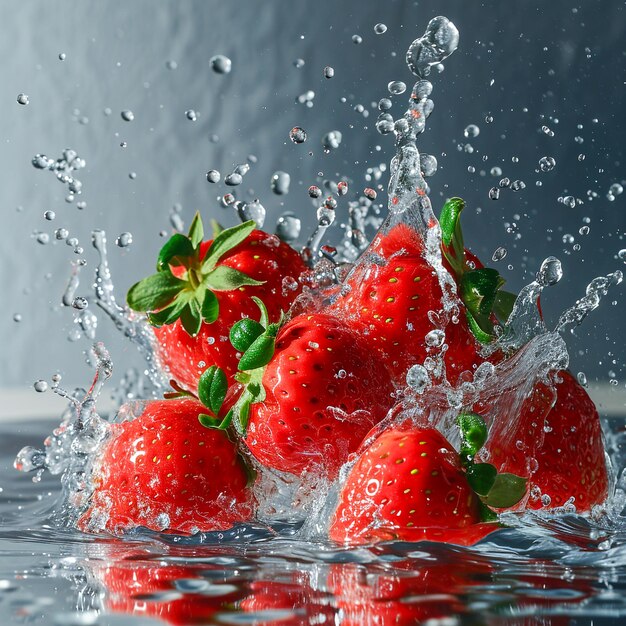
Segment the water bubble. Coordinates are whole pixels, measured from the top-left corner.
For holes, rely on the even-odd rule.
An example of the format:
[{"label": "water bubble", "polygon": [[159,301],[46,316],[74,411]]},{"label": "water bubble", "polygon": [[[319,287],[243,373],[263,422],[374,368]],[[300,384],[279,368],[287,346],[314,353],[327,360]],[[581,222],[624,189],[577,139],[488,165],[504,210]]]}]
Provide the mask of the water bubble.
[{"label": "water bubble", "polygon": [[124,121],[131,122],[134,120],[134,113],[130,110],[124,110],[121,112],[121,116]]},{"label": "water bubble", "polygon": [[29,104],[29,96],[23,93],[19,93],[17,97],[17,101],[20,105],[24,105],[24,106]]},{"label": "water bubble", "polygon": [[275,234],[283,241],[290,244],[296,241],[300,235],[301,227],[301,221],[293,212],[284,212],[278,219],[276,225]]},{"label": "water bubble", "polygon": [[337,130],[333,130],[324,135],[322,139],[322,145],[325,151],[328,152],[334,149],[337,149],[341,143],[342,139],[342,133]]},{"label": "water bubble", "polygon": [[384,34],[387,30],[387,26],[383,23],[377,23],[374,27],[374,32],[377,34]]},{"label": "water bubble", "polygon": [[425,342],[427,346],[432,347],[440,347],[443,345],[445,338],[445,334],[443,330],[438,329],[434,329],[428,333],[425,337]]},{"label": "water bubble", "polygon": [[50,221],[54,220],[56,216],[55,212],[51,210],[48,210],[44,212],[44,218],[49,221]]},{"label": "water bubble", "polygon": [[177,62],[173,60],[168,60],[166,63],[166,68],[170,70],[174,70],[177,69]]},{"label": "water bubble", "polygon": [[250,169],[250,165],[247,163],[243,163],[235,166],[233,172],[239,174],[243,177],[244,176],[248,173]]},{"label": "water bubble", "polygon": [[548,126],[544,125],[541,127],[541,131],[548,136],[553,137],[554,137],[554,131],[551,130]]},{"label": "water bubble", "polygon": [[575,208],[576,206],[576,200],[574,196],[569,195],[564,197],[561,200],[563,204],[564,204],[570,208]]},{"label": "water bubble", "polygon": [[232,68],[232,64],[231,59],[223,55],[214,55],[210,60],[211,69],[216,73],[221,74],[229,74]]},{"label": "water bubble", "polygon": [[485,116],[485,122],[488,124],[493,123],[494,119],[495,118],[491,115],[489,114]]},{"label": "water bubble", "polygon": [[367,198],[371,200],[375,200],[377,196],[377,192],[372,188],[368,188],[370,187],[364,189],[364,194]]},{"label": "water bubble", "polygon": [[430,377],[428,371],[421,365],[413,365],[408,371],[406,377],[406,382],[409,387],[418,394],[422,394],[428,386],[430,382]]},{"label": "water bubble", "polygon": [[34,388],[36,392],[41,393],[46,392],[48,389],[48,384],[45,380],[39,379],[41,380],[37,380],[33,385],[33,389]]},{"label": "water bubble", "polygon": [[321,226],[331,226],[335,219],[335,210],[327,206],[323,206],[318,208],[317,213],[318,224]]},{"label": "water bubble", "polygon": [[224,182],[227,186],[237,186],[241,184],[243,180],[242,175],[236,172],[233,172],[225,177]]},{"label": "water bubble", "polygon": [[588,235],[590,231],[590,230],[589,226],[584,225],[578,231],[580,235]]},{"label": "water bubble", "polygon": [[490,173],[493,176],[498,177],[502,175],[502,169],[499,167],[495,166],[491,168]]},{"label": "water bubble", "polygon": [[385,111],[389,110],[392,106],[392,101],[388,98],[382,98],[378,103],[378,109],[381,111]]},{"label": "water bubble", "polygon": [[356,34],[352,36],[352,42],[357,45],[362,43],[362,37],[359,35]]},{"label": "water bubble", "polygon": [[542,172],[546,172],[550,171],[555,167],[556,163],[555,159],[553,157],[543,156],[539,161],[539,166]]},{"label": "water bubble", "polygon": [[19,451],[14,462],[14,466],[18,471],[29,472],[45,467],[46,460],[46,456],[44,452],[31,446],[26,446]]},{"label": "water bubble", "polygon": [[33,166],[37,169],[48,169],[52,168],[54,164],[54,160],[47,157],[41,154],[36,154],[31,161]]},{"label": "water bubble", "polygon": [[619,195],[623,193],[623,187],[621,184],[617,183],[613,183],[610,187],[609,192],[610,193],[615,196]]},{"label": "water bubble", "polygon": [[322,194],[322,192],[320,188],[314,185],[311,185],[308,189],[308,195],[312,198],[319,198]]},{"label": "water bubble", "polygon": [[323,70],[323,74],[326,79],[330,79],[334,77],[335,72],[334,68],[330,66],[326,66]]},{"label": "water bubble", "polygon": [[509,178],[507,177],[505,177],[501,179],[498,184],[500,188],[507,188],[510,186],[511,182]]},{"label": "water bubble", "polygon": [[438,163],[436,158],[432,155],[422,153],[420,163],[423,176],[426,178],[433,176],[436,172],[438,167]]},{"label": "water bubble", "polygon": [[287,172],[281,171],[277,171],[272,175],[270,183],[271,189],[276,195],[286,195],[289,191],[290,184],[291,180],[290,176]]},{"label": "water bubble", "polygon": [[62,52],[60,54],[59,52],[58,58],[60,61],[64,61],[66,58],[66,53]]},{"label": "water bubble", "polygon": [[80,297],[75,297],[72,301],[71,306],[76,309],[79,310],[83,310],[87,308],[88,306],[88,301],[86,298],[82,297],[78,296]]},{"label": "water bubble", "polygon": [[577,158],[579,162],[585,161],[586,155],[581,153],[582,154],[579,154]]},{"label": "water bubble", "polygon": [[21,322],[22,320],[22,315],[18,313],[17,313],[13,315],[13,321],[17,323]]},{"label": "water bubble", "polygon": [[399,95],[405,92],[407,87],[405,83],[401,81],[392,81],[388,83],[388,90],[391,94],[395,95]]},{"label": "water bubble", "polygon": [[333,210],[336,209],[337,205],[337,201],[334,197],[330,196],[328,196],[324,202],[324,206],[328,208]]},{"label": "water bubble", "polygon": [[69,231],[67,229],[63,228],[58,228],[60,229],[55,230],[54,234],[56,239],[59,240],[63,240],[67,239],[69,235]]},{"label": "water bubble", "polygon": [[492,200],[498,200],[500,195],[500,189],[497,187],[493,187],[489,190],[488,197]]},{"label": "water bubble", "polygon": [[505,258],[507,254],[507,249],[501,246],[497,248],[494,252],[492,256],[492,261],[497,262]]},{"label": "water bubble", "polygon": [[298,58],[293,63],[294,67],[295,67],[298,69],[304,67],[305,63],[304,59]]},{"label": "water bubble", "polygon": [[45,245],[49,243],[49,237],[48,233],[41,232],[36,234],[36,241],[42,245]]},{"label": "water bubble", "polygon": [[193,121],[197,121],[198,115],[196,111],[192,109],[190,109],[185,111],[185,115],[188,120]]},{"label": "water bubble", "polygon": [[207,181],[210,183],[217,183],[220,181],[221,175],[219,171],[214,169],[207,171],[206,176]]},{"label": "water bubble", "polygon": [[123,248],[129,247],[132,243],[133,239],[132,238],[132,234],[129,232],[122,232],[116,239],[116,246]]},{"label": "water bubble", "polygon": [[305,142],[307,138],[307,133],[303,128],[295,126],[291,129],[289,133],[289,137],[292,142],[296,144],[301,144]]},{"label": "water bubble", "polygon": [[339,196],[344,196],[347,194],[348,190],[348,183],[345,181],[340,181],[337,185],[337,192]]},{"label": "water bubble", "polygon": [[254,220],[258,228],[262,229],[265,219],[266,213],[265,209],[258,199],[245,203],[237,203],[237,212],[242,222]]},{"label": "water bubble", "polygon": [[548,256],[542,263],[538,273],[537,274],[537,283],[542,286],[551,286],[559,282],[563,275],[562,265],[559,259],[553,256]]},{"label": "water bubble", "polygon": [[464,130],[464,136],[467,138],[473,138],[478,136],[480,132],[480,130],[478,126],[474,124],[469,124]]},{"label": "water bubble", "polygon": [[209,141],[212,143],[218,143],[219,141],[219,136],[216,134],[214,133],[209,136]]},{"label": "water bubble", "polygon": [[511,190],[515,192],[522,190],[526,187],[525,183],[523,181],[519,180],[515,180],[511,185]]},{"label": "water bubble", "polygon": [[626,263],[626,249],[620,249],[617,255],[619,259],[625,263]]}]

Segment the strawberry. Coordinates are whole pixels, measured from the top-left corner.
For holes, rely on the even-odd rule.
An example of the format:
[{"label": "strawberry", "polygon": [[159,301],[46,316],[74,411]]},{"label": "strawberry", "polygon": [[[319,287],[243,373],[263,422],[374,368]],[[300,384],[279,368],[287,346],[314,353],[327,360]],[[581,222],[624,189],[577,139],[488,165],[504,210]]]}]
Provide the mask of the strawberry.
[{"label": "strawberry", "polygon": [[330,526],[329,537],[336,542],[363,543],[375,540],[397,539],[411,541],[426,540],[470,544],[479,540],[494,529],[494,524],[480,524],[481,518],[480,500],[470,486],[457,454],[444,437],[436,429],[415,427],[411,422],[407,421],[383,431],[363,453],[352,468],[340,493],[339,502]]},{"label": "strawberry", "polygon": [[[114,424],[112,437],[106,441],[93,469],[92,478],[94,490],[89,507],[79,521],[79,529],[86,531],[104,531],[120,533],[140,525],[153,530],[181,534],[228,529],[234,524],[249,519],[252,513],[252,499],[247,488],[248,476],[245,466],[235,447],[222,431],[204,429],[197,417],[207,411],[196,399],[184,398],[147,402],[142,413],[132,420]],[[134,407],[126,406],[124,411],[132,413]]]},{"label": "strawberry", "polygon": [[386,369],[379,366],[379,360],[353,322],[349,325],[326,313],[296,316],[279,331],[273,357],[265,369],[255,369],[256,380],[260,382],[264,398],[250,406],[245,442],[252,453],[262,464],[275,469],[296,474],[315,469],[321,476],[334,477],[371,427],[385,416],[392,402],[393,387]]},{"label": "strawberry", "polygon": [[487,445],[491,462],[500,469],[529,477],[531,495],[539,492],[550,499],[543,502],[539,496],[528,498],[527,508],[537,509],[547,506],[563,506],[571,496],[578,512],[589,511],[593,505],[604,503],[608,495],[609,482],[605,458],[600,419],[594,403],[569,371],[561,371],[554,389],[541,382],[535,385],[532,396],[524,402],[517,416],[508,416],[505,424],[502,416],[497,417],[503,423],[493,427],[495,432]]},{"label": "strawberry", "polygon": [[281,310],[287,310],[300,291],[299,276],[306,268],[299,254],[276,237],[255,229],[253,220],[222,231],[212,240],[202,242],[204,230],[200,218],[196,215],[187,237],[176,233],[165,245],[158,256],[157,273],[135,284],[128,292],[127,300],[131,309],[147,313],[157,339],[157,354],[162,365],[181,387],[194,391],[200,374],[209,366],[216,365],[226,373],[229,383],[237,370],[238,354],[228,340],[229,330],[238,320],[255,315],[258,308],[251,296],[263,296],[272,317],[277,317]]},{"label": "strawberry", "polygon": [[[357,265],[348,277],[341,294],[332,305],[332,309],[350,320],[355,320],[365,325],[371,345],[381,354],[397,385],[403,385],[407,371],[412,365],[423,363],[428,356],[439,353],[444,339],[447,346],[445,357],[447,379],[454,385],[464,371],[471,371],[481,360],[477,353],[478,343],[469,331],[465,314],[455,316],[446,324],[443,313],[442,289],[436,269],[427,262],[422,237],[408,224],[401,222],[381,230],[372,243],[364,260]],[[460,310],[464,310],[463,302],[455,303]],[[444,331],[445,336],[438,336],[437,331]]]}]

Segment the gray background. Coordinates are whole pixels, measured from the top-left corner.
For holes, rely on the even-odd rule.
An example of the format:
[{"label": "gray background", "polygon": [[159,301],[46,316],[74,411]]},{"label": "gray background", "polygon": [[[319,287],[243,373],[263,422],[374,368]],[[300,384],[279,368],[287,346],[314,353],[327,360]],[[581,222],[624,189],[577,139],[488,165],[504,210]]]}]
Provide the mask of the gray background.
[{"label": "gray background", "polygon": [[[509,255],[497,265],[514,290],[532,278],[542,259],[551,253],[563,259],[565,279],[542,299],[548,320],[581,295],[589,279],[623,266],[615,255],[625,244],[624,194],[611,203],[605,197],[610,184],[626,179],[624,160],[626,71],[626,11],[618,0],[486,2],[438,1],[251,1],[13,1],[0,2],[0,205],[2,209],[0,344],[0,388],[25,388],[59,370],[68,385],[89,383],[83,355],[89,341],[67,342],[74,311],[59,305],[74,254],[64,243],[37,244],[31,233],[67,227],[86,249],[81,293],[88,294],[95,257],[88,240],[92,228],[107,229],[112,269],[120,297],[131,283],[150,272],[173,204],[180,203],[187,223],[196,208],[230,226],[237,220],[229,210],[220,209],[215,197],[227,188],[207,183],[204,173],[212,167],[227,173],[251,153],[259,157],[239,190],[240,198],[251,188],[269,210],[268,226],[283,209],[297,212],[310,225],[315,211],[305,191],[321,170],[327,178],[350,177],[354,193],[363,190],[365,168],[389,161],[393,153],[392,138],[379,136],[374,127],[377,111],[370,105],[386,94],[389,80],[412,82],[403,58],[407,48],[436,14],[447,15],[460,29],[460,47],[434,82],[435,109],[419,147],[439,158],[439,171],[431,181],[433,204],[450,195],[461,195],[469,203],[464,222],[467,244],[488,261],[495,248],[504,244]],[[618,287],[570,341],[573,368],[604,382],[612,371],[623,387],[623,287]],[[29,162],[37,152],[57,158],[65,147],[74,148],[88,163],[82,173],[84,210],[65,202],[66,189],[48,172],[36,171]],[[100,320],[100,336],[111,348],[118,373],[137,361],[133,348],[122,341],[105,318]],[[505,189],[498,201],[488,200],[488,190],[499,180],[488,173],[495,166],[527,185],[519,194]],[[292,174],[291,193],[280,198],[270,192],[270,175],[279,168]],[[335,128],[344,134],[340,148],[328,156],[321,151],[321,135]],[[233,60],[233,72],[224,76],[211,72],[209,58],[221,52]],[[481,127],[472,154],[457,149],[470,122]],[[294,124],[306,128],[309,138],[303,146],[292,145],[286,137]],[[126,251],[114,246],[115,237],[125,230],[133,233],[134,244]],[[552,155],[558,164],[551,173],[536,173],[539,158]],[[586,201],[573,210],[556,201],[568,193]],[[312,109],[294,101],[309,88],[316,93]],[[582,245],[579,253],[561,241],[568,232]],[[406,95],[394,97],[393,115],[399,116],[406,102]],[[135,122],[125,123],[119,115],[124,108],[134,111]],[[578,235],[584,217],[591,218],[589,236]],[[332,81],[321,76],[326,64],[336,69]],[[15,102],[20,91],[31,97],[28,107]],[[519,240],[506,230],[511,221],[518,223]],[[389,26],[385,35],[373,34],[378,21]],[[359,103],[371,112],[367,119],[353,109]],[[196,123],[185,118],[187,108],[199,112]],[[56,211],[55,222],[44,221],[44,210]],[[540,132],[544,123],[556,132],[553,138]],[[359,46],[350,41],[355,32],[364,38]],[[298,57],[306,62],[300,70],[293,65]],[[600,194],[590,202],[586,190]]]}]

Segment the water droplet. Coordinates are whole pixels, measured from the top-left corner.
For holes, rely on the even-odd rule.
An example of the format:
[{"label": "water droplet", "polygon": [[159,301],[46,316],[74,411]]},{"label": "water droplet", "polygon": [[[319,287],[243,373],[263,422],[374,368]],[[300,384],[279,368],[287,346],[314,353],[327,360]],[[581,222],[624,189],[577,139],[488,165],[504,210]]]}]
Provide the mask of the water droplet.
[{"label": "water droplet", "polygon": [[134,113],[130,110],[124,110],[121,112],[121,116],[124,121],[131,122],[134,120]]},{"label": "water droplet", "polygon": [[55,219],[56,215],[54,211],[50,210],[44,212],[44,218],[49,221],[51,221]]},{"label": "water droplet", "polygon": [[258,199],[245,203],[237,203],[237,212],[242,222],[254,220],[258,228],[262,229],[265,219],[266,213],[265,209]]},{"label": "water droplet", "polygon": [[331,226],[335,219],[335,211],[331,208],[327,206],[323,206],[318,208],[317,212],[318,224],[321,226]]},{"label": "water droplet", "polygon": [[340,181],[337,185],[337,192],[339,196],[343,196],[347,194],[348,190],[348,183],[345,181]]},{"label": "water droplet", "polygon": [[319,198],[322,194],[322,192],[320,188],[314,185],[311,185],[308,189],[308,195],[312,198]]},{"label": "water droplet", "polygon": [[489,191],[488,195],[491,200],[498,200],[500,195],[500,189],[497,187],[492,187]]},{"label": "water droplet", "polygon": [[501,176],[502,174],[502,169],[499,167],[495,166],[491,168],[490,173],[492,176],[497,177]]},{"label": "water droplet", "polygon": [[405,83],[401,81],[392,81],[388,83],[388,90],[391,94],[395,95],[399,95],[405,92],[407,87]]},{"label": "water droplet", "polygon": [[301,221],[293,212],[285,212],[278,218],[276,226],[275,233],[281,240],[287,243],[292,243],[298,239],[301,229]]},{"label": "water droplet", "polygon": [[577,377],[578,382],[581,386],[586,388],[588,384],[587,378],[584,372],[580,371],[582,372],[578,372]]},{"label": "water droplet", "polygon": [[60,229],[55,230],[54,234],[56,239],[59,240],[63,240],[67,239],[69,235],[69,231],[67,229],[63,228],[58,228]]},{"label": "water droplet", "polygon": [[378,109],[381,111],[385,111],[389,110],[392,106],[392,101],[388,98],[382,98],[378,103]]},{"label": "water droplet", "polygon": [[207,171],[206,176],[207,181],[211,183],[217,183],[220,181],[221,175],[219,171],[214,169]]},{"label": "water droplet", "polygon": [[444,330],[436,329],[429,332],[425,337],[425,342],[427,346],[432,347],[440,347],[444,344],[445,336]]},{"label": "water droplet", "polygon": [[428,386],[430,382],[430,377],[428,371],[421,365],[413,365],[408,371],[406,377],[406,382],[409,387],[418,394],[422,394]]},{"label": "water droplet", "polygon": [[227,57],[223,55],[214,55],[210,60],[211,69],[216,73],[221,74],[226,74],[230,73],[232,68],[232,64],[231,60]]},{"label": "water droplet", "polygon": [[617,183],[613,183],[610,187],[609,191],[611,194],[615,196],[619,195],[623,193],[623,187],[621,184]]},{"label": "water droplet", "polygon": [[326,79],[330,79],[334,77],[335,72],[334,68],[330,66],[326,66],[325,68],[324,66],[323,74]]},{"label": "water droplet", "polygon": [[562,203],[569,207],[570,208],[575,208],[576,206],[576,200],[574,196],[569,195],[562,198]]},{"label": "water droplet", "polygon": [[197,121],[198,115],[196,111],[192,109],[190,109],[185,111],[185,115],[188,120],[193,121]]},{"label": "water droplet", "polygon": [[236,172],[233,172],[225,177],[224,182],[227,186],[237,186],[241,184],[243,180],[242,175]]},{"label": "water droplet", "polygon": [[228,206],[234,203],[236,199],[234,195],[230,193],[224,194],[224,195],[222,199],[222,203],[226,206]]},{"label": "water droplet", "polygon": [[88,306],[88,302],[86,298],[82,297],[78,296],[80,297],[75,297],[72,301],[71,306],[76,309],[79,310],[83,310],[87,308]]},{"label": "water droplet", "polygon": [[24,105],[24,106],[29,104],[29,96],[23,93],[19,93],[17,97],[17,101],[20,105]]},{"label": "water droplet", "polygon": [[579,234],[582,235],[588,235],[590,231],[590,230],[589,226],[582,226],[579,230]]},{"label": "water droplet", "polygon": [[555,159],[553,157],[543,156],[539,161],[539,166],[542,172],[546,172],[550,171],[555,167],[556,163]]},{"label": "water droplet", "polygon": [[177,69],[177,62],[173,60],[168,60],[166,63],[166,68],[170,70],[174,70]]},{"label": "water droplet", "polygon": [[432,155],[422,153],[420,161],[421,168],[423,176],[426,178],[433,176],[436,172],[438,167],[438,163],[436,158]]},{"label": "water droplet", "polygon": [[407,52],[406,61],[412,73],[421,78],[426,78],[430,73],[432,67],[438,65],[457,49],[459,38],[459,34],[454,24],[441,15],[430,20],[424,35],[413,42]]},{"label": "water droplet", "polygon": [[41,379],[36,381],[33,385],[34,388],[36,392],[41,393],[46,392],[48,389],[48,383],[44,380]]},{"label": "water droplet", "polygon": [[352,42],[357,45],[362,43],[362,37],[359,35],[356,34],[352,36]]},{"label": "water droplet", "polygon": [[13,321],[17,323],[21,322],[22,320],[22,315],[18,313],[17,313],[13,315]]},{"label": "water droplet", "polygon": [[377,196],[377,192],[372,188],[368,188],[370,187],[364,189],[364,194],[367,198],[371,200],[375,200]]},{"label": "water droplet", "polygon": [[497,248],[494,252],[492,256],[492,261],[497,262],[505,258],[507,254],[507,249],[501,246]]},{"label": "water droplet", "polygon": [[559,282],[563,275],[562,265],[559,259],[550,255],[543,262],[537,275],[537,283],[542,286],[551,286]]},{"label": "water droplet", "polygon": [[292,142],[296,144],[301,144],[305,142],[307,138],[307,133],[303,128],[295,126],[291,129],[289,133],[289,137]]},{"label": "water droplet", "polygon": [[515,180],[511,185],[511,190],[515,192],[522,190],[526,187],[525,183],[523,181],[519,180]]},{"label": "water droplet", "polygon": [[45,233],[41,232],[36,235],[36,241],[42,245],[45,245],[49,243],[49,237],[48,233]]},{"label": "water droplet", "polygon": [[333,130],[324,135],[322,139],[322,144],[325,151],[329,152],[334,149],[337,149],[341,143],[342,139],[342,133],[337,130]]},{"label": "water droplet", "polygon": [[464,136],[467,138],[473,138],[478,136],[480,132],[480,130],[478,126],[474,124],[469,124],[464,130]]},{"label": "water droplet", "polygon": [[304,59],[298,58],[293,63],[294,67],[295,67],[298,69],[304,67],[305,63]]},{"label": "water droplet", "polygon": [[66,60],[66,53],[62,52],[58,55],[59,60],[62,61]]},{"label": "water droplet", "polygon": [[122,232],[116,239],[116,246],[123,248],[129,247],[132,243],[133,239],[132,238],[132,234],[129,232]]},{"label": "water droplet", "polygon": [[626,249],[620,249],[618,253],[618,258],[625,263],[626,263]]},{"label": "water droplet", "polygon": [[276,195],[284,195],[288,194],[290,185],[291,179],[290,175],[286,172],[282,171],[277,171],[272,175],[270,183],[271,189]]}]

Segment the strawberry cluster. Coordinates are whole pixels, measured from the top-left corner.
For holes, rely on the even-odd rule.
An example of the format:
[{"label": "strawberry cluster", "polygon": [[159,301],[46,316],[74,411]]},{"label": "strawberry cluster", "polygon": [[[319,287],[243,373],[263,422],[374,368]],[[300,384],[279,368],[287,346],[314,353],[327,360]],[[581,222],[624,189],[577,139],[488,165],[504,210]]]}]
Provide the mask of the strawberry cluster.
[{"label": "strawberry cluster", "polygon": [[538,380],[524,402],[507,413],[492,395],[472,401],[457,417],[458,452],[426,416],[406,410],[416,396],[406,385],[407,373],[414,365],[427,364],[431,385],[451,389],[473,380],[475,370],[487,360],[497,367],[515,357],[493,347],[498,328],[509,316],[516,296],[501,290],[504,281],[494,269],[486,268],[465,249],[460,226],[461,199],[448,200],[440,216],[443,267],[434,267],[428,259],[421,234],[403,221],[388,221],[339,288],[299,299],[310,271],[296,250],[248,222],[216,233],[213,240],[205,241],[201,219],[195,218],[187,237],[176,233],[160,251],[156,273],[133,286],[127,296],[129,307],[145,314],[154,328],[159,362],[172,379],[173,392],[164,400],[147,402],[140,416],[114,425],[113,433],[94,464],[90,505],[80,519],[80,528],[118,533],[138,526],[179,534],[221,530],[255,516],[255,472],[284,472],[304,479],[334,481],[345,466],[338,503],[330,523],[329,538],[343,544],[389,539],[450,541],[470,545],[494,529],[499,509],[562,506],[572,497],[578,511],[587,511],[607,498],[608,480],[598,413],[584,390],[567,371],[559,372],[553,386]]}]

